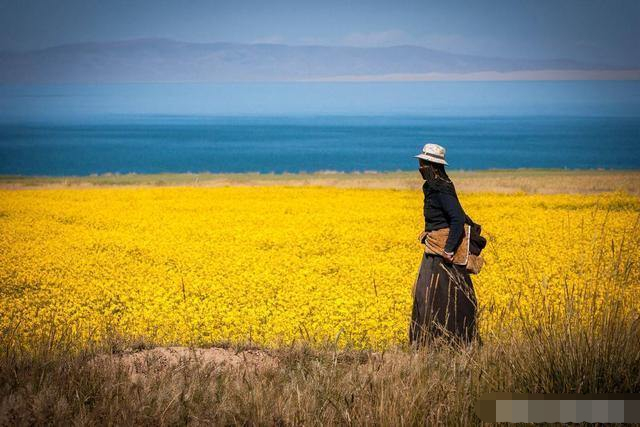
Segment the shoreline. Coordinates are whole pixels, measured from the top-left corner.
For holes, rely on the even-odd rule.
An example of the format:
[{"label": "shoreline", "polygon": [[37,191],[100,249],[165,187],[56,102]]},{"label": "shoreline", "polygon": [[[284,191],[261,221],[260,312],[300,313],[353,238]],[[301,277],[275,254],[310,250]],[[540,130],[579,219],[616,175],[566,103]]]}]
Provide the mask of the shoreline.
[{"label": "shoreline", "polygon": [[[145,174],[129,173],[125,174],[111,173],[82,176],[46,176],[0,175],[0,189],[59,188],[163,187],[175,186],[184,187],[260,186],[315,186],[347,188],[396,189],[421,189],[422,180],[417,171],[356,171],[352,172],[324,171],[293,173],[261,173],[255,172],[233,173],[169,173]],[[530,169],[449,170],[449,173],[460,192],[489,192],[512,193],[518,192],[550,194],[559,193],[595,193],[617,191],[624,191],[640,196],[640,170],[586,169]]]}]

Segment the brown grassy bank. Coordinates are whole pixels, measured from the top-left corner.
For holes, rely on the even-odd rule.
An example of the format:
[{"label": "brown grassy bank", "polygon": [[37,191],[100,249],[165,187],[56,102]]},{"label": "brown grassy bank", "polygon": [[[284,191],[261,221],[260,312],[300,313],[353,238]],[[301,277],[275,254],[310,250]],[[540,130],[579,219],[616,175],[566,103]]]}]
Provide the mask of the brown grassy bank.
[{"label": "brown grassy bank", "polygon": [[[243,186],[276,185],[303,186],[307,185],[349,188],[379,188],[416,189],[420,188],[422,181],[417,171],[342,173],[329,171],[323,172],[292,174],[227,173],[221,174],[202,173],[198,174],[110,174],[90,176],[44,177],[0,176],[0,188],[12,188],[16,189],[38,187],[64,188],[72,187],[115,186]],[[452,171],[451,175],[460,191],[469,192],[489,191],[494,192],[519,192],[548,194],[557,193],[593,193],[623,190],[633,194],[640,194],[640,171],[585,170],[523,169],[513,170],[464,171]]]}]

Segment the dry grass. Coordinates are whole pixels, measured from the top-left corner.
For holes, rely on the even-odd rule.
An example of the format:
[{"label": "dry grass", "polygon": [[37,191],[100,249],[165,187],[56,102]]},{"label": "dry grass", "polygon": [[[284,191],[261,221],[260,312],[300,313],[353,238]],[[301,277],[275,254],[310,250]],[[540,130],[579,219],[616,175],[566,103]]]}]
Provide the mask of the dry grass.
[{"label": "dry grass", "polygon": [[75,349],[70,335],[55,331],[28,346],[13,343],[10,331],[3,331],[0,361],[0,425],[69,424],[181,425],[192,424],[263,425],[480,425],[473,408],[476,400],[483,392],[497,391],[543,393],[640,393],[640,315],[634,302],[612,297],[606,309],[585,320],[570,305],[586,296],[567,294],[567,310],[559,316],[544,318],[539,326],[525,325],[525,334],[504,339],[504,333],[514,325],[504,325],[500,340],[489,339],[485,345],[456,348],[438,342],[427,348],[393,348],[383,352],[337,348],[330,343],[314,347],[298,342],[287,347],[258,349],[250,346],[219,345],[209,349],[155,348],[143,342],[128,342],[115,338],[105,347]]},{"label": "dry grass", "polygon": [[[329,186],[347,188],[374,188],[419,189],[422,181],[417,171],[346,173],[327,171],[312,173],[288,174],[231,173],[225,174],[152,174],[148,175],[128,174],[109,174],[92,176],[40,177],[0,176],[0,188],[10,188],[15,189],[37,187],[55,188],[108,186],[256,186],[260,185],[319,186]],[[623,190],[632,194],[640,194],[640,171],[522,169],[520,170],[452,171],[451,175],[458,189],[465,192],[518,192],[551,194],[556,193],[593,193]]]}]

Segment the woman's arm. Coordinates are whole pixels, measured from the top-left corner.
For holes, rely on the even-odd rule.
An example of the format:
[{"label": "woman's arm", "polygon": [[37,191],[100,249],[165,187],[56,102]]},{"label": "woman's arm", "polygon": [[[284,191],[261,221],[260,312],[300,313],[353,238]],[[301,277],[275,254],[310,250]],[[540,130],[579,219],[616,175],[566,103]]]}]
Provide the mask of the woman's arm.
[{"label": "woman's arm", "polygon": [[440,203],[449,223],[449,235],[444,250],[449,253],[454,252],[464,233],[464,224],[466,216],[456,196],[456,195],[446,192],[439,192]]}]

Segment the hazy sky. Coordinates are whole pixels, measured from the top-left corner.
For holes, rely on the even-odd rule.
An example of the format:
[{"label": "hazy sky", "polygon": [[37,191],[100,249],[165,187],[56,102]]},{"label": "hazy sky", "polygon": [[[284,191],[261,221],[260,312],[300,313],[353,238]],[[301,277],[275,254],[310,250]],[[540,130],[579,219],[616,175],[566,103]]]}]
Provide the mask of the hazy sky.
[{"label": "hazy sky", "polygon": [[90,41],[101,41],[148,37],[163,37],[186,41],[209,42],[218,41],[367,46],[384,46],[400,44],[415,44],[454,52],[494,56],[537,58],[569,58],[622,65],[640,65],[640,0],[520,0],[430,1],[408,0],[376,1],[325,0],[319,1],[289,0],[213,1],[191,0],[176,1],[158,0],[125,1],[121,0],[0,0],[0,50],[40,48],[60,44]]}]

